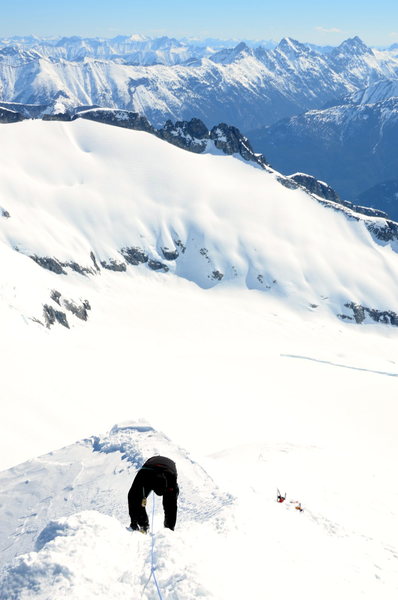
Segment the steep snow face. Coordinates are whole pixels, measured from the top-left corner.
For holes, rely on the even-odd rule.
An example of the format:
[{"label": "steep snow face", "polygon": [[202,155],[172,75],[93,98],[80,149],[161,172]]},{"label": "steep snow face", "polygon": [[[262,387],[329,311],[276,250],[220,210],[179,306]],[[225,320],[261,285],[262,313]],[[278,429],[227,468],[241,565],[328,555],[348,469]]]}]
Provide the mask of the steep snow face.
[{"label": "steep snow face", "polygon": [[[48,112],[58,112],[78,105],[93,105],[134,110],[144,113],[155,126],[161,126],[167,118],[184,119],[199,117],[211,125],[222,121],[231,123],[246,131],[311,108],[316,108],[381,79],[397,77],[398,61],[389,54],[375,54],[358,39],[348,40],[329,54],[318,53],[307,46],[289,38],[285,38],[273,49],[251,48],[244,43],[215,53],[205,49],[187,50],[179,41],[167,39],[138,41],[119,40],[114,47],[74,38],[36,49],[8,46],[0,50],[0,92],[3,101],[45,104]],[[179,64],[189,53],[192,57],[183,64]],[[48,55],[47,50],[57,55]]]},{"label": "steep snow face", "polygon": [[[335,314],[345,313],[345,303],[350,302],[382,310],[394,310],[398,291],[396,279],[390,275],[397,267],[398,255],[388,246],[383,248],[374,241],[362,222],[324,208],[300,189],[288,189],[281,184],[276,173],[264,171],[232,156],[194,155],[166,143],[149,134],[79,120],[71,123],[26,122],[4,126],[0,133],[8,152],[0,168],[5,209],[11,217],[1,219],[0,228],[3,253],[18,250],[15,260],[25,265],[26,257],[32,270],[37,268],[31,260],[57,274],[61,287],[68,269],[93,276],[111,267],[124,272],[127,268],[159,272],[165,279],[176,276],[191,280],[203,288],[232,285],[271,293],[297,306],[321,305]],[[375,219],[374,226],[384,225],[384,219]],[[41,319],[40,312],[30,315]],[[366,270],[357,267],[366,264]]]}]

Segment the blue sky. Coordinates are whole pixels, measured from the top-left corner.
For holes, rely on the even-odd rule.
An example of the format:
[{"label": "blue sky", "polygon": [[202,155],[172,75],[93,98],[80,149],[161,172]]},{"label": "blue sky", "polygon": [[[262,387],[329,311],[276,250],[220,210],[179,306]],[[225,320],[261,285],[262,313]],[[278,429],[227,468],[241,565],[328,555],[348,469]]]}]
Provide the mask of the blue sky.
[{"label": "blue sky", "polygon": [[228,0],[143,0],[9,0],[1,0],[0,36],[35,34],[41,36],[75,35],[112,37],[118,34],[141,33],[152,36],[156,35],[259,39],[279,39],[285,36],[290,36],[303,41],[334,45],[349,37],[358,35],[369,45],[386,45],[398,41],[398,0],[353,0],[335,0],[325,3],[312,0]]}]

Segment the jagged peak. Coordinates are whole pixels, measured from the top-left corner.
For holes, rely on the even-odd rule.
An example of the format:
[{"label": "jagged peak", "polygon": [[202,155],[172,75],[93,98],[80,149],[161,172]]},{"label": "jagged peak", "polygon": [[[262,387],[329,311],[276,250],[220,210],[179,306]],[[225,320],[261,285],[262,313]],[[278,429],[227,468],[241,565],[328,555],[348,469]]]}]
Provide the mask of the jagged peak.
[{"label": "jagged peak", "polygon": [[372,50],[357,36],[344,40],[333,52],[334,54],[338,54],[345,53],[347,50],[351,54],[359,55],[364,54],[371,54]]},{"label": "jagged peak", "polygon": [[296,55],[304,53],[309,54],[311,53],[311,49],[297,40],[289,37],[283,37],[279,43],[276,47],[275,50],[282,52],[285,54]]},{"label": "jagged peak", "polygon": [[245,51],[249,51],[250,53],[250,49],[249,46],[244,42],[242,41],[238,44],[233,49],[233,51],[236,53],[240,53]]},{"label": "jagged peak", "polygon": [[224,49],[212,55],[210,58],[213,62],[227,64],[232,62],[246,55],[254,55],[253,51],[246,43],[242,41],[233,48]]}]

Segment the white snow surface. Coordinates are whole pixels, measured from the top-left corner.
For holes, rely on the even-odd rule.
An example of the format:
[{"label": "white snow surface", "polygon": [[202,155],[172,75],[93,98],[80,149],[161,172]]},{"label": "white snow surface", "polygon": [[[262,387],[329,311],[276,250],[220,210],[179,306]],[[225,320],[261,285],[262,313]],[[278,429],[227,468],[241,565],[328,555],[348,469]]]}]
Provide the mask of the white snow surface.
[{"label": "white snow surface", "polygon": [[[82,600],[131,597],[152,599],[241,598],[245,594],[257,599],[278,593],[281,598],[332,598],[349,596],[353,598],[393,598],[398,588],[396,539],[390,528],[396,485],[389,488],[389,497],[379,498],[384,476],[376,460],[368,461],[355,450],[351,456],[329,451],[320,446],[264,443],[240,446],[220,452],[206,459],[207,469],[235,495],[223,493],[202,469],[163,435],[144,423],[132,423],[114,427],[108,435],[91,438],[11,469],[0,476],[3,491],[0,497],[9,519],[2,524],[2,538],[11,544],[1,552],[7,559],[0,573],[0,600],[61,599]],[[127,530],[126,492],[144,457],[159,452],[166,453],[177,462],[181,491],[176,532],[163,529],[161,501],[151,494],[147,508],[152,523],[149,537]],[[282,483],[291,488],[284,504],[276,504],[276,487]],[[151,565],[155,568],[158,593],[151,575]],[[353,486],[352,468],[357,475]],[[10,560],[21,549],[26,551]],[[382,465],[388,470],[392,462]],[[304,510],[297,511],[298,502]]]},{"label": "white snow surface", "polygon": [[[4,153],[0,170],[0,221],[0,337],[2,403],[0,497],[1,600],[159,598],[150,571],[152,541],[157,578],[164,598],[189,600],[194,598],[237,599],[243,597],[393,599],[398,593],[398,551],[394,526],[397,519],[398,485],[393,475],[398,456],[397,416],[397,328],[366,320],[361,326],[335,317],[349,300],[382,310],[394,310],[397,296],[397,255],[394,245],[376,243],[363,224],[323,206],[301,190],[288,190],[271,174],[234,157],[191,154],[147,134],[79,120],[73,123],[25,122],[0,127]],[[161,502],[156,501],[153,537],[129,532],[126,495],[137,468],[151,455],[159,452],[176,460],[181,488],[176,532],[163,530]],[[150,270],[148,263],[127,266],[120,249],[135,246],[170,269],[166,272]],[[65,313],[70,328],[44,325],[43,304]],[[39,266],[30,255],[62,261],[65,274],[57,274]],[[88,321],[80,320],[67,306],[89,300]],[[125,272],[114,272],[100,265],[112,259],[125,266]],[[165,260],[163,248],[180,251],[176,260]],[[276,487],[287,494],[286,504],[276,504]],[[68,265],[75,263],[90,270],[81,275]],[[296,511],[294,501],[301,502],[305,512]],[[105,433],[113,422],[123,423]]]}]

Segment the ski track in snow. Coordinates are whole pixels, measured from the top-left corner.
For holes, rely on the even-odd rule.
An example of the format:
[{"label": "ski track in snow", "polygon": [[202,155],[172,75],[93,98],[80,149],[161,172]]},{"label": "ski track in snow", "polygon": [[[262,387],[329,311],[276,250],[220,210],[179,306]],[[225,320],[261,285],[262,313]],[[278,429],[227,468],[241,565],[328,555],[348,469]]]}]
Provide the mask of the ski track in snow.
[{"label": "ski track in snow", "polygon": [[392,377],[398,377],[398,373],[394,373],[375,370],[358,367],[342,364],[336,363],[329,361],[322,360],[312,357],[296,355],[286,354],[279,355],[284,358],[290,358],[294,359],[307,360],[336,367],[349,369],[358,371],[362,371],[371,373],[381,375]]}]

